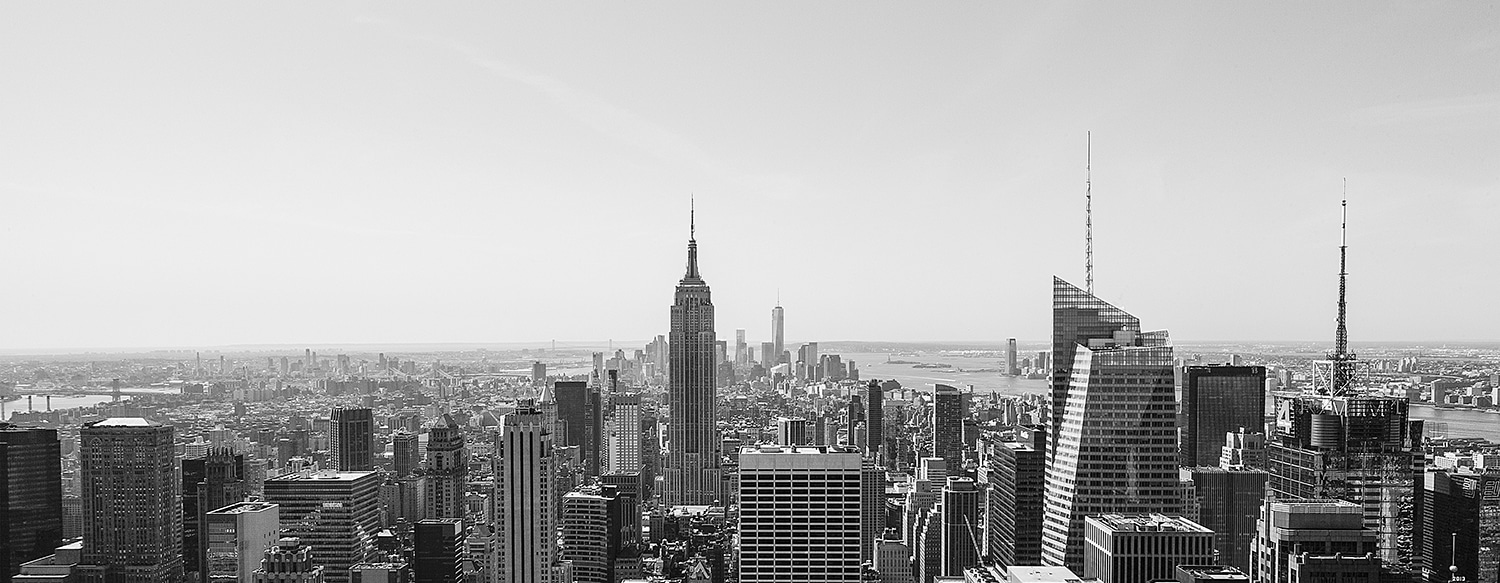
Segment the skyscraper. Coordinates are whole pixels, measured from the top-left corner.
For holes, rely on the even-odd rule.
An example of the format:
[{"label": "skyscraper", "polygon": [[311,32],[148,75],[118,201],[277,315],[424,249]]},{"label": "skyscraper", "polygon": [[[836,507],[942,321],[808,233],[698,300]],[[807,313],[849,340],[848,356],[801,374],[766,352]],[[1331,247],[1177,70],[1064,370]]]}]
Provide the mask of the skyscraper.
[{"label": "skyscraper", "polygon": [[414,559],[415,583],[460,583],[465,580],[462,564],[466,554],[465,531],[462,520],[457,518],[429,518],[417,522],[414,529]]},{"label": "skyscraper", "polygon": [[980,494],[972,479],[959,477],[948,477],[942,492],[942,560],[941,574],[945,576],[963,576],[964,569],[978,565],[980,561],[981,538],[980,511]]},{"label": "skyscraper", "polygon": [[670,419],[663,473],[666,479],[664,500],[667,505],[710,504],[721,499],[720,441],[717,435],[717,415],[715,393],[715,355],[717,340],[714,327],[714,308],[709,287],[699,274],[695,236],[690,228],[686,273],[677,285],[670,315],[668,404]]},{"label": "skyscraper", "polygon": [[1417,497],[1417,534],[1413,539],[1421,580],[1427,583],[1444,583],[1462,577],[1473,583],[1494,583],[1500,580],[1500,470],[1492,468],[1457,468],[1448,470],[1428,469]]},{"label": "skyscraper", "polygon": [[602,496],[572,491],[562,497],[561,544],[559,551],[559,560],[573,562],[574,583],[610,583],[607,579],[609,555],[609,500]]},{"label": "skyscraper", "polygon": [[985,556],[1001,566],[1041,564],[1041,549],[1045,479],[1045,442],[1047,431],[1044,427],[1018,426],[1011,436],[990,430],[981,437],[980,479],[986,483]]},{"label": "skyscraper", "polygon": [[277,505],[263,502],[239,502],[205,513],[206,571],[210,583],[252,583],[254,572],[268,548],[275,543],[280,529]]},{"label": "skyscraper", "polygon": [[772,352],[763,355],[763,361],[768,368],[782,363],[785,352],[784,331],[784,311],[778,300],[777,306],[773,307],[771,315],[772,345]]},{"label": "skyscraper", "polygon": [[748,351],[749,347],[746,341],[746,331],[743,329],[736,329],[736,341],[734,359],[735,365],[743,366],[748,363]]},{"label": "skyscraper", "polygon": [[[1178,514],[1182,504],[1178,473],[1173,354],[1165,331],[1139,333],[1137,319],[1058,279],[1054,279],[1054,308],[1055,338],[1073,339],[1071,345],[1055,347],[1054,353],[1070,358],[1064,401],[1052,413],[1058,441],[1050,446],[1043,534],[1043,560],[1048,564],[1078,570],[1082,568],[1085,516],[1109,513],[1142,514]],[[1106,334],[1093,335],[1108,328],[1117,328]]]},{"label": "skyscraper", "polygon": [[550,583],[556,548],[554,533],[554,510],[552,438],[539,410],[522,407],[502,419],[495,470],[498,523],[502,540],[501,581],[505,583]]},{"label": "skyscraper", "polygon": [[374,470],[373,457],[374,422],[372,410],[368,408],[356,408],[334,407],[330,414],[329,432],[332,468],[340,472],[369,471]]},{"label": "skyscraper", "polygon": [[424,476],[425,498],[425,517],[431,519],[461,519],[465,517],[464,497],[467,481],[468,457],[462,428],[447,414],[442,414],[429,426],[426,453],[427,462]]},{"label": "skyscraper", "polygon": [[886,492],[887,483],[885,470],[867,458],[863,462],[861,473],[861,563],[874,561],[878,543],[886,528],[885,520]]},{"label": "skyscraper", "polygon": [[304,471],[267,479],[264,485],[264,495],[267,502],[277,504],[281,527],[288,536],[297,537],[310,548],[313,562],[325,568],[323,577],[331,583],[349,583],[351,566],[370,559],[374,552],[375,533],[380,529],[380,518],[378,492],[381,481],[377,472]]},{"label": "skyscraper", "polygon": [[877,380],[873,380],[868,383],[866,391],[866,403],[867,411],[865,415],[867,443],[863,444],[866,457],[879,464],[883,463],[880,453],[884,438],[883,428],[884,412],[883,404],[884,400],[883,385]]},{"label": "skyscraper", "polygon": [[1049,462],[1054,455],[1067,403],[1076,350],[1080,346],[1087,346],[1090,339],[1110,339],[1116,331],[1140,331],[1139,319],[1058,278],[1053,278],[1053,320],[1051,394],[1051,433],[1047,441],[1049,448],[1048,456]]},{"label": "skyscraper", "polygon": [[408,476],[420,468],[421,457],[419,445],[419,438],[416,433],[404,430],[397,430],[392,434],[393,456],[392,470],[396,477],[400,478]]},{"label": "skyscraper", "polygon": [[22,563],[50,555],[61,543],[63,533],[60,441],[56,430],[18,426],[0,422],[0,507],[0,557],[6,562],[7,576],[18,574]]},{"label": "skyscraper", "polygon": [[584,381],[558,381],[553,384],[553,398],[557,408],[558,429],[554,438],[558,447],[577,446],[583,448],[588,427],[588,383]]},{"label": "skyscraper", "polygon": [[936,384],[933,396],[933,456],[943,458],[949,471],[955,473],[962,470],[963,435],[962,395],[956,387],[942,384]]},{"label": "skyscraper", "polygon": [[207,513],[245,499],[249,489],[245,479],[243,456],[227,448],[211,448],[204,457],[184,459],[181,463],[182,471],[183,546],[184,570],[190,580],[204,582],[208,581],[208,565],[206,560],[207,540],[205,535],[207,527]]},{"label": "skyscraper", "polygon": [[1216,466],[1182,467],[1179,474],[1183,479],[1191,481],[1198,511],[1197,523],[1214,532],[1214,548],[1218,551],[1219,563],[1234,566],[1247,573],[1251,570],[1251,550],[1261,506],[1263,502],[1267,473],[1259,470],[1227,470]]},{"label": "skyscraper", "polygon": [[80,432],[80,458],[84,507],[84,546],[80,573],[83,583],[179,583],[183,574],[180,532],[182,521],[172,427],[140,418],[111,418],[84,425]]},{"label": "skyscraper", "polygon": [[[861,580],[861,460],[858,452],[837,452],[819,447],[785,447],[767,446],[744,448],[740,455],[740,581],[744,583],[816,581],[853,583]],[[787,514],[787,508],[795,508],[796,517]]]},{"label": "skyscraper", "polygon": [[1265,384],[1266,372],[1264,366],[1239,366],[1216,365],[1212,366],[1187,366],[1183,374],[1181,423],[1180,466],[1217,466],[1226,434],[1242,428],[1253,430],[1263,427],[1265,411]]},{"label": "skyscraper", "polygon": [[1006,364],[1006,374],[1011,375],[1018,375],[1020,371],[1017,358],[1017,340],[1014,338],[1007,339]]},{"label": "skyscraper", "polygon": [[614,413],[610,423],[609,454],[608,473],[613,474],[621,474],[638,473],[642,471],[641,400],[640,395],[618,395],[613,399]]},{"label": "skyscraper", "polygon": [[1380,562],[1376,554],[1378,543],[1375,531],[1363,526],[1363,511],[1359,505],[1341,500],[1300,499],[1296,500],[1269,500],[1262,506],[1252,558],[1251,581],[1255,583],[1299,583],[1313,581],[1335,581],[1355,583],[1374,583],[1380,580]]}]

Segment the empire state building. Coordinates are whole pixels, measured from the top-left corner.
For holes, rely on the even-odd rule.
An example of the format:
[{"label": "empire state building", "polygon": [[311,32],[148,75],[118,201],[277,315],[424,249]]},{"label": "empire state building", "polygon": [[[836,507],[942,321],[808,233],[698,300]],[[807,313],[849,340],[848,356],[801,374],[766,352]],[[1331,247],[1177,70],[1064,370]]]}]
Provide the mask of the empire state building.
[{"label": "empire state building", "polygon": [[677,285],[670,313],[668,402],[670,419],[667,430],[668,442],[663,468],[665,482],[664,502],[668,505],[707,505],[721,499],[720,441],[717,432],[717,415],[715,399],[715,348],[717,339],[714,327],[714,312],[710,289],[698,272],[696,241],[691,226],[686,273]]}]

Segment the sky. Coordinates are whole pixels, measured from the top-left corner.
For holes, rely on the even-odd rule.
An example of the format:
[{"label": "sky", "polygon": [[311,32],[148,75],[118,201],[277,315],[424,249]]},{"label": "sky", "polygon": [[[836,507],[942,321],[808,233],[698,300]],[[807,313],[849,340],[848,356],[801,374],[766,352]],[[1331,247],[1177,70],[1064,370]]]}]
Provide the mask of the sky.
[{"label": "sky", "polygon": [[683,274],[690,204],[695,205],[702,274],[713,289],[721,339],[744,327],[752,344],[766,340],[779,293],[790,340],[982,341],[1049,338],[1051,275],[1083,285],[1085,177],[1092,177],[1095,294],[1182,340],[1330,340],[1334,334],[1341,192],[1348,181],[1349,335],[1356,341],[1500,340],[1500,312],[1487,305],[1500,287],[1500,2],[1137,3],[645,2],[358,2],[2,3],[0,17],[0,349],[643,339],[666,333],[674,284]]}]

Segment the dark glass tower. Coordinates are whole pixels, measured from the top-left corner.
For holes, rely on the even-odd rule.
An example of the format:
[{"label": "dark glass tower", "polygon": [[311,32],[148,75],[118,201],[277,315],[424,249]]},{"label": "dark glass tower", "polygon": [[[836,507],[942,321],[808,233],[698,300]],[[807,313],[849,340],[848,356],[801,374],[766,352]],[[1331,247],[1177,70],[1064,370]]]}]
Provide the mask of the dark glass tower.
[{"label": "dark glass tower", "polygon": [[207,545],[207,513],[244,500],[248,492],[242,455],[235,454],[228,448],[211,449],[204,458],[191,458],[182,460],[183,555],[185,572],[189,581],[208,582]]},{"label": "dark glass tower", "polygon": [[426,519],[418,522],[414,529],[414,547],[415,579],[416,583],[461,583],[464,579],[462,563],[466,555],[464,525],[459,518],[444,518],[442,519]]},{"label": "dark glass tower", "polygon": [[867,414],[865,415],[867,443],[865,451],[866,457],[874,461],[878,464],[884,464],[880,455],[881,447],[884,442],[883,425],[884,414],[883,409],[883,385],[877,380],[873,380],[868,383],[866,399]]},{"label": "dark glass tower", "polygon": [[715,399],[715,348],[717,339],[714,327],[714,308],[709,287],[699,274],[695,236],[690,228],[686,273],[677,285],[670,313],[668,402],[670,419],[667,449],[663,470],[666,481],[665,502],[669,505],[708,504],[720,499],[720,444],[717,434],[717,415]]},{"label": "dark glass tower", "polygon": [[1188,366],[1184,372],[1182,395],[1180,465],[1189,467],[1217,466],[1226,434],[1241,428],[1258,432],[1264,425],[1266,370],[1261,366],[1215,366]]},{"label": "dark glass tower", "polygon": [[944,458],[949,475],[956,475],[962,473],[963,449],[963,421],[962,396],[958,388],[947,385],[939,384],[935,386],[933,412],[933,443],[932,456]]},{"label": "dark glass tower", "polygon": [[588,383],[584,381],[559,381],[554,383],[553,394],[557,409],[558,428],[558,447],[576,446],[582,448],[585,444],[588,421],[588,410],[587,403]]},{"label": "dark glass tower", "polygon": [[338,471],[370,471],[374,470],[373,459],[373,445],[374,425],[372,409],[366,408],[351,408],[337,407],[332,409],[330,416],[330,445],[333,466]]},{"label": "dark glass tower", "polygon": [[21,563],[49,555],[62,542],[62,512],[60,448],[56,430],[24,427],[0,423],[0,506],[0,554],[6,562],[8,576],[17,574]]}]

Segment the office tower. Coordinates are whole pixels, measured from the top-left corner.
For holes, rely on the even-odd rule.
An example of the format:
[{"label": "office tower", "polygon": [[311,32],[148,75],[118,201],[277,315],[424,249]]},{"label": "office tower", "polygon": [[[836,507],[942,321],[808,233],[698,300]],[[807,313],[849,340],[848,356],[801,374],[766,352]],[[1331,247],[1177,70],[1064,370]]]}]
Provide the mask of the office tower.
[{"label": "office tower", "polygon": [[690,230],[686,273],[677,285],[670,317],[668,404],[670,419],[667,449],[662,471],[666,479],[664,501],[667,506],[711,504],[719,500],[721,475],[715,388],[715,348],[717,340],[714,330],[714,308],[709,287],[699,274],[696,239]]},{"label": "office tower", "polygon": [[[1051,393],[1051,433],[1048,439],[1049,447],[1056,448],[1069,393],[1076,349],[1080,346],[1087,346],[1091,338],[1112,339],[1116,331],[1139,332],[1140,326],[1137,318],[1054,276],[1053,283],[1053,319]],[[1055,454],[1049,449],[1048,457],[1050,463]]]},{"label": "office tower", "polygon": [[281,537],[271,548],[267,550],[259,568],[252,573],[252,583],[323,583],[325,567],[314,562],[312,549],[295,537]]},{"label": "office tower", "polygon": [[1421,421],[1408,421],[1408,402],[1403,398],[1349,391],[1337,396],[1309,393],[1277,397],[1276,420],[1266,448],[1269,492],[1278,499],[1343,499],[1364,507],[1364,524],[1379,533],[1381,560],[1391,569],[1409,569],[1409,544],[1400,541],[1410,535],[1411,510],[1407,502],[1413,494],[1422,458],[1418,444],[1422,434]]},{"label": "office tower", "polygon": [[948,477],[942,493],[942,533],[941,537],[942,553],[942,576],[962,577],[964,569],[980,564],[980,493],[972,479],[959,477]]},{"label": "office tower", "polygon": [[963,417],[962,410],[962,396],[957,388],[942,384],[936,384],[933,398],[933,455],[944,459],[949,473],[959,473],[962,468],[962,451],[963,447],[962,430]]},{"label": "office tower", "polygon": [[988,487],[985,499],[985,558],[1001,566],[1041,564],[1043,509],[1043,493],[1045,485],[1045,442],[1047,430],[1040,426],[1018,426],[1011,436],[992,431],[981,436],[980,480]]},{"label": "office tower", "polygon": [[772,337],[771,350],[763,355],[763,359],[768,367],[783,363],[783,356],[785,352],[784,331],[784,311],[779,303],[772,309],[771,326]]},{"label": "office tower", "polygon": [[1449,470],[1430,469],[1424,474],[1422,486],[1417,493],[1415,529],[1417,534],[1413,539],[1416,566],[1420,569],[1421,579],[1427,583],[1444,583],[1462,580],[1475,583],[1494,583],[1500,580],[1500,470],[1492,468],[1454,468]]},{"label": "office tower", "polygon": [[421,468],[421,458],[419,444],[419,437],[416,433],[404,430],[398,430],[392,434],[393,460],[392,469],[395,476],[399,478],[409,476]]},{"label": "office tower", "polygon": [[558,429],[555,436],[557,447],[584,446],[588,425],[588,383],[583,381],[558,381],[553,384],[553,398],[557,408],[557,419]]},{"label": "office tower", "polygon": [[887,481],[884,468],[876,465],[870,459],[864,459],[861,472],[861,562],[866,563],[874,560],[878,540],[886,530],[885,515]]},{"label": "office tower", "polygon": [[[1049,444],[1043,539],[1043,562],[1076,570],[1082,568],[1085,516],[1109,513],[1142,514],[1180,514],[1182,505],[1178,473],[1173,354],[1165,331],[1139,333],[1137,319],[1058,279],[1054,279],[1054,336],[1075,341],[1067,346],[1056,346],[1053,353],[1070,357],[1066,388],[1062,404],[1052,411],[1057,442]],[[1113,327],[1122,328],[1100,337],[1093,333]]]},{"label": "office tower", "polygon": [[743,329],[736,329],[736,341],[734,359],[734,364],[742,366],[747,364],[747,358],[748,346],[746,342],[746,331]]},{"label": "office tower", "polygon": [[1213,466],[1218,464],[1226,433],[1233,432],[1242,428],[1259,429],[1264,423],[1265,384],[1266,372],[1264,366],[1242,366],[1213,365],[1185,367],[1182,384],[1180,466]]},{"label": "office tower", "polygon": [[801,418],[783,418],[778,419],[778,437],[777,444],[783,446],[807,445],[809,443],[807,421]]},{"label": "office tower", "polygon": [[779,358],[775,353],[774,342],[762,342],[760,345],[760,357],[758,361],[766,371],[766,375],[770,375],[772,367],[776,365]]},{"label": "office tower", "polygon": [[0,422],[0,499],[0,555],[6,563],[6,577],[19,574],[21,564],[53,554],[63,539],[63,522],[60,443],[55,429],[24,427]]},{"label": "office tower", "polygon": [[621,474],[638,473],[642,471],[641,400],[639,395],[618,395],[614,399],[614,412],[610,424],[610,440],[608,460],[609,474]]},{"label": "office tower", "polygon": [[254,578],[254,573],[266,551],[276,542],[280,528],[278,505],[262,502],[237,502],[205,513],[204,533],[207,580],[213,583],[251,583]]},{"label": "office tower", "polygon": [[179,583],[183,574],[180,532],[182,521],[172,427],[140,418],[111,418],[83,425],[80,431],[80,459],[84,508],[84,547],[80,572],[83,583]]},{"label": "office tower", "polygon": [[574,583],[608,583],[608,553],[609,501],[602,496],[577,492],[571,492],[562,497],[561,544],[559,551],[559,560],[573,562]]},{"label": "office tower", "polygon": [[1256,526],[1264,496],[1267,473],[1259,470],[1231,470],[1209,466],[1180,468],[1180,479],[1192,482],[1192,489],[1198,511],[1196,522],[1214,532],[1214,547],[1218,552],[1218,563],[1234,566],[1246,572],[1250,571],[1251,552]]},{"label": "office tower", "polygon": [[446,413],[435,419],[428,429],[428,441],[426,447],[426,465],[423,483],[425,490],[425,517],[433,519],[461,519],[465,516],[464,497],[467,480],[468,457],[462,428]]},{"label": "office tower", "polygon": [[523,407],[503,417],[495,469],[498,527],[502,540],[501,581],[508,583],[551,583],[555,553],[554,526],[552,438],[540,412],[533,408]]},{"label": "office tower", "polygon": [[1103,583],[1145,583],[1174,578],[1178,565],[1212,565],[1215,561],[1212,531],[1188,519],[1161,515],[1136,515],[1105,514],[1086,517],[1086,527],[1083,578],[1097,578]]},{"label": "office tower", "polygon": [[244,457],[227,448],[211,448],[203,458],[182,459],[182,539],[183,567],[189,581],[208,582],[206,523],[208,512],[244,500],[248,493],[248,484],[244,481]]},{"label": "office tower", "polygon": [[[745,583],[806,581],[860,582],[861,567],[860,550],[861,527],[862,465],[858,452],[830,451],[826,448],[763,446],[743,448],[740,457],[740,582]],[[786,508],[796,509],[794,517]]]},{"label": "office tower", "polygon": [[1020,375],[1020,370],[1017,360],[1017,340],[1014,338],[1007,339],[1006,364],[1006,374],[1013,375]]},{"label": "office tower", "polygon": [[313,561],[325,568],[323,575],[330,583],[347,583],[350,578],[350,568],[355,564],[369,560],[374,553],[374,536],[380,526],[378,491],[381,480],[376,472],[342,472],[329,470],[317,471],[306,470],[269,479],[264,484],[265,501],[279,505],[279,519],[285,535],[296,537],[309,547]]},{"label": "office tower", "polygon": [[913,547],[913,566],[917,581],[921,583],[933,583],[934,578],[941,576],[943,564],[942,545],[942,518],[941,507],[926,509],[917,519],[915,543]]},{"label": "office tower", "polygon": [[414,551],[413,558],[416,583],[460,583],[465,580],[462,565],[466,553],[465,532],[462,520],[457,518],[429,518],[417,522],[414,529]]},{"label": "office tower", "polygon": [[540,388],[546,383],[546,364],[540,361],[534,361],[532,365],[532,386],[535,388]]},{"label": "office tower", "polygon": [[866,393],[866,404],[867,410],[865,416],[867,441],[864,445],[865,456],[879,464],[884,464],[880,454],[884,439],[883,425],[884,417],[884,396],[883,385],[877,380],[872,380],[867,384]]},{"label": "office tower", "polygon": [[356,408],[334,407],[330,414],[329,439],[330,437],[331,468],[341,472],[362,472],[374,470],[373,455],[374,422],[371,408]]},{"label": "office tower", "polygon": [[1376,583],[1380,578],[1380,562],[1376,553],[1379,547],[1377,532],[1364,526],[1364,512],[1360,506],[1343,500],[1307,500],[1268,501],[1263,505],[1258,523],[1250,578],[1256,583],[1297,583],[1313,581],[1334,581],[1354,583]]}]

